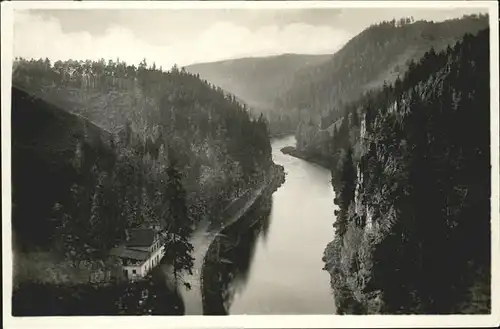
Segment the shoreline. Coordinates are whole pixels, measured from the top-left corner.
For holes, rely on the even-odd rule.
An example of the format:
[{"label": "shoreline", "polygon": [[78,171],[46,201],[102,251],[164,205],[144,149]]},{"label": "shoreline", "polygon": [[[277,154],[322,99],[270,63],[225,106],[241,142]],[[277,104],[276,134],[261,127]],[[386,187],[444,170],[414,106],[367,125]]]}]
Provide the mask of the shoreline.
[{"label": "shoreline", "polygon": [[328,159],[312,156],[305,153],[297,150],[295,147],[291,146],[285,146],[287,147],[283,147],[280,151],[284,154],[286,154],[305,161],[316,164],[326,169],[331,170],[331,164]]},{"label": "shoreline", "polygon": [[[208,287],[213,287],[215,282],[219,282],[217,276],[211,276],[209,264],[207,264],[207,260],[216,254],[217,250],[216,248],[217,242],[223,235],[223,232],[238,224],[251,207],[263,196],[268,193],[273,194],[285,181],[285,172],[283,166],[275,164],[272,170],[272,176],[269,182],[261,187],[251,200],[249,200],[241,212],[215,233],[204,255],[201,270],[200,279],[202,299],[203,315],[227,315],[227,311],[222,300],[222,291],[213,291]],[[210,284],[205,285],[204,282],[211,281],[212,278],[215,281]]]}]

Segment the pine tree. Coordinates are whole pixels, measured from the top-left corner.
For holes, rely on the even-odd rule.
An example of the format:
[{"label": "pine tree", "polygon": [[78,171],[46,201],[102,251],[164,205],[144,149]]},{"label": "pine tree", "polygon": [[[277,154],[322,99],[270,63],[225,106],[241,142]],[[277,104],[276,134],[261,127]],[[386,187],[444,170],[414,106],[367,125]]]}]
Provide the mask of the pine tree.
[{"label": "pine tree", "polygon": [[[167,254],[167,258],[171,263],[173,267],[176,283],[181,280],[182,272],[187,271],[191,275],[194,259],[191,254],[193,250],[193,246],[188,239],[193,231],[192,224],[186,203],[186,192],[182,184],[182,178],[177,166],[177,160],[174,154],[173,149],[169,148],[168,156],[170,161],[167,168],[166,201],[168,208],[170,232],[169,233],[170,239],[167,240],[165,247]],[[184,282],[185,288],[190,288],[189,284]]]}]

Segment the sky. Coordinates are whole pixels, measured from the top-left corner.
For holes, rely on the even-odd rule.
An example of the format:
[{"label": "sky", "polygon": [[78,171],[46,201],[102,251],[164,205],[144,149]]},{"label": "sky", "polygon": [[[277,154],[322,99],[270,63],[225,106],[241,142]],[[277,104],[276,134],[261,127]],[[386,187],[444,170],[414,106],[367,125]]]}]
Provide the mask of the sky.
[{"label": "sky", "polygon": [[83,60],[87,59],[96,60],[101,58],[125,61],[130,64],[137,64],[144,58],[149,62],[168,69],[174,64],[181,66],[197,63],[244,57],[256,57],[292,53],[315,54],[333,54],[350,39],[373,23],[412,15],[416,20],[423,19],[439,21],[481,11],[470,9],[421,9],[401,8],[397,9],[353,8],[347,9],[335,8],[319,9],[154,9],[83,9],[17,10],[14,17],[14,57],[35,58],[48,58],[53,61],[72,59]]}]

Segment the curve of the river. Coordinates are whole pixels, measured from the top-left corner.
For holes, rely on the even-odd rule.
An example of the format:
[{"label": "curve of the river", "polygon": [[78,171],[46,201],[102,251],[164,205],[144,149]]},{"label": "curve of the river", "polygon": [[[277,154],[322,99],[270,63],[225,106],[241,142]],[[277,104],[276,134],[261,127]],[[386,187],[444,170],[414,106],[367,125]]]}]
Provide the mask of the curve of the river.
[{"label": "curve of the river", "polygon": [[229,312],[231,314],[335,314],[334,301],[330,286],[330,275],[322,269],[324,265],[322,258],[325,247],[333,238],[334,205],[333,203],[334,195],[331,184],[331,175],[329,171],[319,166],[282,153],[281,148],[295,145],[294,136],[273,141],[273,161],[283,166],[287,174],[285,183],[273,195],[273,202],[269,227],[266,238],[259,236],[245,287],[236,293]]},{"label": "curve of the river", "polygon": [[[322,258],[325,247],[333,238],[334,206],[330,172],[322,167],[282,153],[281,148],[295,145],[294,136],[273,140],[272,145],[274,163],[284,166],[287,175],[284,184],[272,195],[271,208],[264,220],[266,228],[252,238],[236,238],[238,245],[234,245],[235,250],[243,250],[237,257],[246,257],[249,267],[245,266],[245,279],[234,279],[230,284],[233,296],[228,306],[228,314],[335,314],[335,309],[333,295],[331,291],[329,274],[322,269],[324,265]],[[203,314],[200,286],[199,272],[185,278],[192,286],[191,290],[180,289],[185,305],[186,315],[199,315]],[[209,244],[215,235],[207,232],[206,228],[201,228],[193,235],[192,242],[194,246],[195,269],[200,269]],[[245,263],[245,260],[231,260],[237,263]]]}]

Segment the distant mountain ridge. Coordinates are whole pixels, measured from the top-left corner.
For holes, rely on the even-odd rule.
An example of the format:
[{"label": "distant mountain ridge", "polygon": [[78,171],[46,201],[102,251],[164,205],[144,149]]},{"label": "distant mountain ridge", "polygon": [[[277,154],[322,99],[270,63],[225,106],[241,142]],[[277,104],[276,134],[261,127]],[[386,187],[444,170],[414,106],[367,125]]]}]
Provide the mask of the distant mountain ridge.
[{"label": "distant mountain ridge", "polygon": [[421,20],[415,21],[409,18],[382,22],[369,27],[354,37],[334,54],[317,55],[287,54],[264,57],[251,57],[190,65],[185,68],[191,72],[233,94],[256,112],[266,113],[272,133],[293,133],[299,122],[312,120],[315,125],[325,128],[331,125],[343,115],[342,106],[361,97],[363,93],[382,86],[384,82],[391,83],[406,71],[409,61],[418,59],[432,47],[437,51],[442,50],[458,41],[466,33],[474,33],[488,26],[488,15],[469,15],[464,17],[437,22]]},{"label": "distant mountain ridge", "polygon": [[199,74],[200,78],[205,79],[240,98],[251,107],[261,110],[266,110],[272,108],[276,94],[285,89],[291,84],[295,72],[303,68],[318,65],[329,59],[332,55],[317,55],[295,54],[288,53],[286,54],[263,57],[249,57],[206,63],[195,64],[187,66],[186,70],[195,74]]},{"label": "distant mountain ridge", "polygon": [[269,127],[272,134],[287,132],[292,134],[297,123],[288,121],[288,111],[277,111],[275,100],[277,96],[285,93],[293,84],[295,73],[300,70],[319,65],[330,59],[331,55],[284,54],[266,57],[251,57],[190,65],[186,67],[187,71],[196,74],[200,77],[234,95],[239,100],[247,105],[253,114],[264,113],[269,121]]},{"label": "distant mountain ridge", "polygon": [[296,85],[289,90],[288,95],[278,101],[280,107],[294,109],[303,115],[296,131],[297,146],[300,152],[317,153],[320,149],[318,156],[325,157],[325,146],[335,130],[334,125],[338,128],[347,108],[358,107],[363,104],[357,104],[364,94],[377,91],[385,85],[391,84],[408,70],[411,61],[420,60],[425,53],[432,49],[436,51],[445,50],[456,43],[467,33],[473,35],[488,27],[488,15],[470,15],[437,23],[425,21],[412,22],[408,20],[384,22],[368,28],[350,41],[332,57],[332,60],[310,71],[304,70],[299,73],[296,79]]},{"label": "distant mountain ridge", "polygon": [[384,81],[389,84],[393,82],[407,70],[409,61],[421,58],[425,52],[432,48],[438,51],[443,50],[459,41],[466,33],[474,34],[481,30],[488,27],[488,15],[469,15],[464,17],[437,22],[421,20],[415,21],[411,18],[403,18],[399,20],[386,21],[369,27],[353,38],[327,61],[311,68],[302,69],[296,73],[293,86],[289,88],[285,95],[276,99],[275,107],[289,110],[296,109],[309,114],[317,123],[321,122],[323,127],[327,127],[333,123],[343,114],[340,110],[343,104],[353,101],[361,97],[363,93],[382,86]]}]

